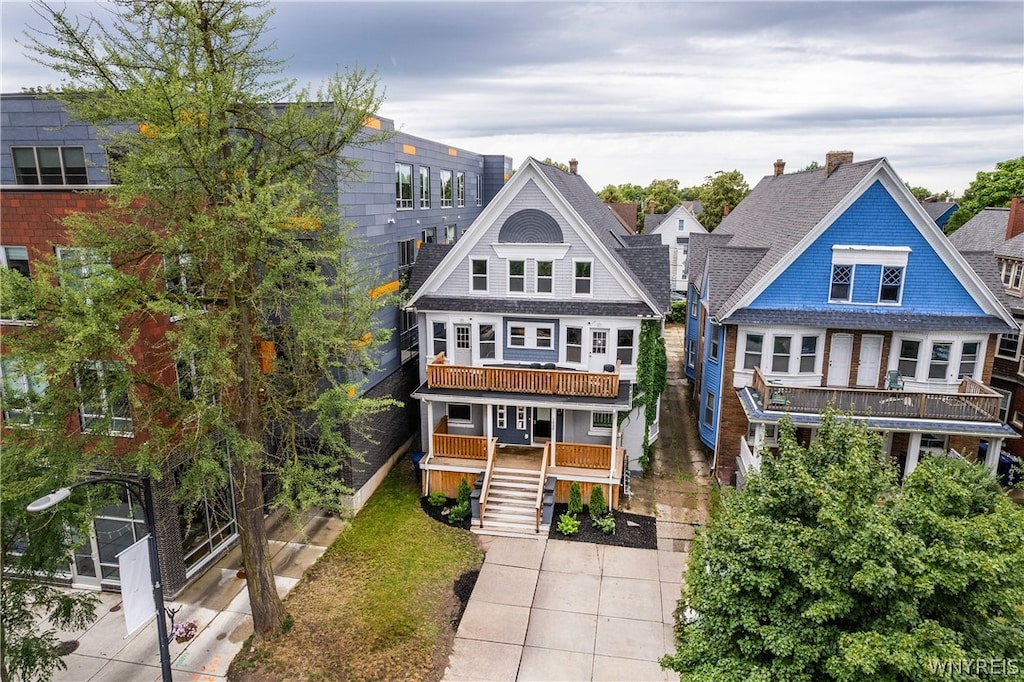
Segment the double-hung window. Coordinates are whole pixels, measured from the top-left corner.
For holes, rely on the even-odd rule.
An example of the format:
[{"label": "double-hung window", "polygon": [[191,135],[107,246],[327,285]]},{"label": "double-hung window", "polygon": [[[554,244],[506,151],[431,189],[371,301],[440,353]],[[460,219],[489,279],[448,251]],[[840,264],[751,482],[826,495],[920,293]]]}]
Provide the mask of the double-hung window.
[{"label": "double-hung window", "polygon": [[471,264],[471,279],[473,291],[488,291],[488,263],[487,259],[472,259]]},{"label": "double-hung window", "polygon": [[34,425],[43,414],[37,406],[44,397],[49,384],[40,367],[32,372],[26,370],[21,363],[9,357],[0,358],[0,374],[2,378],[4,411],[3,416],[6,425]]},{"label": "double-hung window", "polygon": [[69,146],[67,147],[12,147],[11,151],[15,170],[16,185],[88,185],[84,148]]},{"label": "double-hung window", "polygon": [[713,426],[715,406],[714,404],[715,396],[710,392],[706,390],[703,408],[703,422],[707,427]]},{"label": "double-hung window", "polygon": [[634,330],[630,329],[620,329],[617,333],[617,359],[624,365],[629,365],[633,363],[634,338]]},{"label": "double-hung window", "polygon": [[789,370],[790,359],[791,353],[792,337],[786,336],[775,336],[773,344],[772,372],[781,373],[787,373]]},{"label": "double-hung window", "polygon": [[508,331],[508,343],[509,347],[539,349],[554,349],[554,324],[530,323],[524,323],[509,324]]},{"label": "double-hung window", "polygon": [[413,208],[412,169],[412,165],[403,163],[395,163],[396,183],[396,209],[409,209]]},{"label": "double-hung window", "polygon": [[566,327],[566,362],[578,363],[582,361],[583,335],[583,331],[581,327]]},{"label": "double-hung window", "polygon": [[1000,335],[997,350],[997,354],[1003,357],[1016,359],[1017,355],[1019,340],[1019,333],[1016,332],[1012,333],[1005,333]]},{"label": "double-hung window", "polygon": [[973,378],[977,364],[979,352],[980,342],[963,342],[961,351],[958,378],[969,377]]},{"label": "double-hung window", "polygon": [[481,175],[477,174],[475,177],[475,190],[476,188],[475,204],[477,207],[482,206],[483,190],[483,179]]},{"label": "double-hung window", "polygon": [[746,336],[744,352],[744,369],[748,370],[752,370],[760,366],[764,339],[763,335],[759,334],[748,334]]},{"label": "double-hung window", "polygon": [[441,208],[451,208],[453,196],[453,172],[450,170],[440,170],[441,200]]},{"label": "double-hung window", "polygon": [[912,378],[916,377],[920,351],[921,342],[917,340],[905,339],[901,340],[898,364],[898,368],[900,373],[903,377]]},{"label": "double-hung window", "polygon": [[456,177],[457,207],[465,207],[466,203],[466,177],[464,172],[460,171],[456,173]]},{"label": "double-hung window", "polygon": [[[30,272],[28,252],[27,248],[23,246],[1,246],[0,251],[0,266],[15,272],[28,279],[31,277]],[[12,308],[17,307],[17,302],[14,295],[7,294],[12,297],[5,301],[0,301],[0,319],[13,320],[12,313]]]},{"label": "double-hung window", "polygon": [[815,373],[816,365],[818,336],[803,336],[801,339],[801,345],[799,371],[801,373]]},{"label": "double-hung window", "polygon": [[719,358],[720,348],[719,331],[721,327],[715,324],[710,325],[709,354],[709,359],[716,362]]},{"label": "double-hung window", "polygon": [[446,225],[444,229],[444,236],[446,244],[455,244],[458,238],[457,233],[457,225]]},{"label": "double-hung window", "polygon": [[430,175],[430,168],[425,166],[419,166],[419,188],[420,208],[425,209],[430,208],[431,200]]},{"label": "double-hung window", "polygon": [[508,288],[509,292],[525,292],[525,260],[509,260],[509,277]]},{"label": "double-hung window", "polygon": [[447,353],[447,324],[443,322],[433,322],[432,327],[433,342],[432,347],[432,351],[435,356],[440,353]]},{"label": "double-hung window", "polygon": [[538,293],[553,293],[553,261],[536,261],[536,284],[535,291]]},{"label": "double-hung window", "polygon": [[574,293],[580,295],[590,295],[592,291],[592,261],[578,261],[574,263],[575,272],[574,285]]},{"label": "double-hung window", "polygon": [[899,303],[901,294],[904,272],[904,268],[895,266],[884,266],[882,269],[881,282],[879,292],[879,303]]},{"label": "double-hung window", "polygon": [[82,401],[80,408],[81,425],[83,432],[91,432],[106,427],[110,432],[124,435],[132,433],[132,419],[130,411],[127,388],[127,375],[122,364],[117,362],[102,361],[84,364],[77,369],[77,382]]},{"label": "double-hung window", "polygon": [[950,358],[950,353],[952,345],[950,342],[936,342],[932,344],[928,378],[931,379],[946,379],[948,374]]},{"label": "double-hung window", "polygon": [[481,324],[478,326],[479,336],[479,357],[482,359],[493,359],[496,357],[495,350],[496,346],[494,325],[490,324]]},{"label": "double-hung window", "polygon": [[843,302],[848,302],[851,300],[854,265],[833,265],[830,294],[830,301]]}]

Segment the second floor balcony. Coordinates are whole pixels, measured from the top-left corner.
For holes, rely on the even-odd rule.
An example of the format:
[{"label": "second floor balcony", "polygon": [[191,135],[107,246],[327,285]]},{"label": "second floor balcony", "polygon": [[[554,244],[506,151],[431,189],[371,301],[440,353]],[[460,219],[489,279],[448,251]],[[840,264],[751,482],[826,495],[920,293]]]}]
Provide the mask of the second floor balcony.
[{"label": "second floor balcony", "polygon": [[754,371],[752,386],[747,389],[758,406],[766,411],[819,414],[830,404],[840,411],[849,412],[856,416],[913,419],[928,419],[976,422],[999,422],[1001,395],[987,386],[969,377],[963,378],[953,392],[929,392],[831,387],[792,386],[779,381],[768,381],[757,367]]},{"label": "second floor balcony", "polygon": [[601,372],[576,371],[551,365],[498,365],[472,366],[451,364],[442,352],[427,362],[427,385],[431,388],[572,396],[604,398],[616,398],[619,392],[619,379],[621,363],[617,361],[615,365],[606,365],[607,371]]}]

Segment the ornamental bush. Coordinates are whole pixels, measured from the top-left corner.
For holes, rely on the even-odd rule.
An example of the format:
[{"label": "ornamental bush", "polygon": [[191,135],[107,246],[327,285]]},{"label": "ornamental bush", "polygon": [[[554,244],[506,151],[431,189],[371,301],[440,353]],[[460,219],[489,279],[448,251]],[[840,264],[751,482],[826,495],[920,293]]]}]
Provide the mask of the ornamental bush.
[{"label": "ornamental bush", "polygon": [[603,490],[603,486],[599,485],[595,485],[592,489],[590,497],[589,508],[589,513],[592,519],[596,520],[606,515],[608,511],[608,509]]},{"label": "ornamental bush", "polygon": [[573,515],[581,513],[584,507],[583,508],[581,489],[579,482],[573,481],[570,486],[568,504],[568,513]]}]

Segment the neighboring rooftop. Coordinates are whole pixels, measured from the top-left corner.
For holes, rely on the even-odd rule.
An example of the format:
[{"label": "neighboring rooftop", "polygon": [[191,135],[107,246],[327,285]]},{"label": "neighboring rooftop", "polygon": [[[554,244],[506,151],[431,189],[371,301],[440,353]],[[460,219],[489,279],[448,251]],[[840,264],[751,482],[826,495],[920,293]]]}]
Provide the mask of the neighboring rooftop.
[{"label": "neighboring rooftop", "polygon": [[950,241],[958,251],[986,251],[991,253],[1006,241],[1007,227],[1010,215],[1010,208],[985,208],[965,223],[949,237]]}]

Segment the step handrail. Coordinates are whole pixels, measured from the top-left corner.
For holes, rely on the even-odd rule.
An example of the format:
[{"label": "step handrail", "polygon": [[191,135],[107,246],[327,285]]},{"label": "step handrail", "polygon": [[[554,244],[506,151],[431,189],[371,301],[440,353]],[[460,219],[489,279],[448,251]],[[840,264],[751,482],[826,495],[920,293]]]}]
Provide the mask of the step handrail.
[{"label": "step handrail", "polygon": [[479,523],[479,527],[483,528],[483,522],[489,489],[495,458],[496,446],[498,441],[497,437],[492,437],[489,442],[487,448],[487,456],[484,480],[482,485],[479,508],[480,512]]},{"label": "step handrail", "polygon": [[545,445],[543,452],[535,508],[536,516],[536,533],[540,532],[541,521],[546,474],[548,464],[551,444],[549,440]]}]

